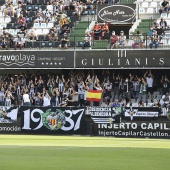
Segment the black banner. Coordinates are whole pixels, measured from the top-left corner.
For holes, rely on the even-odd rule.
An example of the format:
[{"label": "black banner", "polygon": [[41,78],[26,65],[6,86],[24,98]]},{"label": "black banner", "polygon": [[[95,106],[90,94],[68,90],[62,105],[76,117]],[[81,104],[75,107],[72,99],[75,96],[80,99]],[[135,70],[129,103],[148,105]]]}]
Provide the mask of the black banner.
[{"label": "black banner", "polygon": [[74,52],[72,51],[1,51],[0,54],[0,69],[8,68],[12,69],[13,68],[19,68],[17,69],[24,68],[51,68],[55,69],[60,68],[74,68]]},{"label": "black banner", "polygon": [[37,107],[39,108],[33,107],[26,107],[22,106],[20,109],[21,113],[21,131],[25,133],[29,133],[48,134],[84,134],[85,132],[85,108],[80,108],[60,107]]},{"label": "black banner", "polygon": [[136,14],[135,13],[135,9],[136,5],[134,4],[128,4],[126,5],[110,5],[112,6],[104,5],[100,5],[96,6],[98,7],[97,21],[100,23],[104,22],[104,21],[113,23],[114,22],[120,22],[118,23],[123,22],[121,23],[127,22],[131,22],[133,21]]},{"label": "black banner", "polygon": [[85,51],[87,52],[81,51],[77,51],[76,54],[76,68],[103,68],[107,68],[105,69],[112,68],[121,68],[119,69],[126,68],[158,68],[169,67],[170,60],[169,55],[169,50],[156,50],[156,52],[152,50],[113,50],[115,51],[109,50],[105,50],[107,51]]},{"label": "black banner", "polygon": [[154,120],[158,119],[158,115],[161,113],[161,109],[157,107],[126,107],[123,109],[123,113],[125,117],[125,120],[129,120],[133,121],[138,120]]},{"label": "black banner", "polygon": [[170,122],[168,121],[164,121],[158,122],[160,121],[144,122],[145,121],[139,122],[131,122],[123,121],[125,122],[110,124],[94,124],[94,135],[99,136],[105,136],[124,137],[129,137],[148,138],[170,138]]},{"label": "black banner", "polygon": [[12,107],[0,106],[0,133],[20,133],[21,131],[21,121],[19,117],[18,119],[18,107]]},{"label": "black banner", "polygon": [[91,114],[91,117],[95,124],[96,123],[120,123],[121,119],[120,114],[121,116],[122,108],[120,107],[115,108],[107,107],[89,107],[87,111],[90,116]]}]

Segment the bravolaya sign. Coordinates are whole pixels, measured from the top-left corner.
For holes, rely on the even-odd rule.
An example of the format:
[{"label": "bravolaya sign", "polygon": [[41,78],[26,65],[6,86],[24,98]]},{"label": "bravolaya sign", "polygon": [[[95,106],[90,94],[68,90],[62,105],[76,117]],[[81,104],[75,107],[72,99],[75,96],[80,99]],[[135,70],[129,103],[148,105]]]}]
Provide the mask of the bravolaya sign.
[{"label": "bravolaya sign", "polygon": [[89,68],[96,69],[100,68],[107,69],[112,69],[117,68],[115,69],[138,68],[170,68],[170,61],[169,54],[170,50],[156,50],[156,52],[152,50],[95,50],[77,51],[72,50],[68,51],[0,51],[0,69],[12,69],[16,68],[21,69],[59,69],[63,68],[68,69],[91,69]]}]

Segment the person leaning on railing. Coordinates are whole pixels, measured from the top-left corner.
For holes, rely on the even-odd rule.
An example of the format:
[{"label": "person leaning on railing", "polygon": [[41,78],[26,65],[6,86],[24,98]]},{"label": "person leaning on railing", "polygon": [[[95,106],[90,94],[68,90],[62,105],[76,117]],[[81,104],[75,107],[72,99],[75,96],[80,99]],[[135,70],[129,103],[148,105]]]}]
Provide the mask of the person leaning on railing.
[{"label": "person leaning on railing", "polygon": [[126,43],[126,36],[124,35],[124,31],[120,31],[120,33],[118,45],[121,46],[122,46],[123,49]]},{"label": "person leaning on railing", "polygon": [[62,37],[60,41],[61,43],[59,45],[60,50],[62,48],[68,49],[66,48],[68,48],[68,44],[69,40],[67,34],[68,33],[64,33],[64,37],[63,38]]},{"label": "person leaning on railing", "polygon": [[112,35],[110,37],[110,43],[108,48],[111,49],[109,48],[113,49],[114,47],[117,48],[118,48],[118,37],[119,36],[115,35],[115,31],[112,31]]},{"label": "person leaning on railing", "polygon": [[159,34],[158,36],[156,29],[155,31],[154,29],[153,34],[151,37],[151,43],[149,45],[152,50],[152,48],[154,44],[155,48],[157,48],[159,44]]},{"label": "person leaning on railing", "polygon": [[132,36],[132,40],[134,40],[134,43],[132,43],[132,48],[135,49],[137,45],[139,48],[143,48],[143,37],[140,31],[137,31],[136,35]]},{"label": "person leaning on railing", "polygon": [[14,45],[14,49],[15,51],[17,47],[21,49],[20,50],[24,47],[24,43],[23,38],[21,38],[18,34],[17,36],[14,40],[15,44]]}]

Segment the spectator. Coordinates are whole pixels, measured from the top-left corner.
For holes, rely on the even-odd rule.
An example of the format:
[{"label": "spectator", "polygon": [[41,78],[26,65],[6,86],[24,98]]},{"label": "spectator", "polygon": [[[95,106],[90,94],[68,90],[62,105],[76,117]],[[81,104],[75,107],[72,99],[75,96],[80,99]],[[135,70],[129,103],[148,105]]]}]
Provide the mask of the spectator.
[{"label": "spectator", "polygon": [[115,107],[120,107],[121,105],[118,100],[119,99],[115,99],[113,105],[112,103],[112,107],[117,108]]},{"label": "spectator", "polygon": [[102,25],[101,31],[102,39],[105,40],[103,39],[108,39],[109,32],[109,28],[107,22],[104,22],[103,27]]},{"label": "spectator", "polygon": [[24,4],[27,5],[31,5],[32,4],[32,0],[24,0]]},{"label": "spectator", "polygon": [[22,98],[23,98],[23,105],[26,106],[31,106],[31,102],[30,97],[28,93],[30,92],[26,91],[25,91]]},{"label": "spectator", "polygon": [[118,37],[119,36],[115,35],[115,31],[112,31],[112,35],[110,37],[110,45],[109,45],[112,50],[115,46],[116,49],[118,46]]},{"label": "spectator", "polygon": [[34,23],[44,23],[45,21],[44,20],[44,16],[43,15],[39,15],[34,21]]},{"label": "spectator", "polygon": [[95,40],[99,40],[99,38],[101,35],[101,27],[98,22],[96,22],[93,29],[94,31],[94,38]]},{"label": "spectator", "polygon": [[139,94],[138,101],[142,101],[146,102],[147,88],[147,84],[145,80],[146,79],[142,77],[142,78],[139,79],[140,85],[139,90]]},{"label": "spectator", "polygon": [[20,30],[17,34],[21,35],[22,34],[25,38],[27,27],[26,29],[26,25],[23,23],[20,28]]},{"label": "spectator", "polygon": [[137,45],[139,48],[143,48],[143,37],[140,31],[137,31],[137,34],[132,37],[132,40],[134,40],[134,43],[132,44],[132,48],[135,49]]},{"label": "spectator", "polygon": [[170,81],[168,79],[166,75],[164,77],[163,75],[161,80],[162,88],[162,95],[166,95],[164,94],[169,93],[169,85]]},{"label": "spectator", "polygon": [[1,37],[0,38],[0,49],[6,49],[7,51],[8,47],[8,46],[5,40]]},{"label": "spectator", "polygon": [[83,6],[80,2],[76,2],[76,9],[79,21],[81,19],[81,15],[83,12],[84,7]]},{"label": "spectator", "polygon": [[145,104],[143,100],[142,100],[138,103],[138,107],[145,107]]},{"label": "spectator", "polygon": [[0,106],[4,106],[5,102],[4,103],[5,99],[5,90],[2,86],[0,92]]},{"label": "spectator", "polygon": [[9,88],[8,89],[5,94],[5,106],[11,106],[12,102],[12,101],[14,98],[12,95],[12,94]]},{"label": "spectator", "polygon": [[7,7],[5,8],[4,8],[3,12],[5,17],[9,15],[10,17],[14,17],[14,8],[12,3],[9,3],[5,5]]},{"label": "spectator", "polygon": [[133,97],[135,100],[136,101],[137,101],[139,94],[140,81],[137,76],[137,74],[132,81],[132,87],[133,93]]},{"label": "spectator", "polygon": [[164,34],[164,32],[167,28],[167,23],[164,18],[161,18],[159,25],[160,24],[161,31],[162,29],[162,34]]},{"label": "spectator", "polygon": [[28,30],[27,35],[28,41],[31,40],[32,40],[36,39],[37,35],[35,30],[32,26],[31,29]]},{"label": "spectator", "polygon": [[9,45],[11,46],[12,42],[13,44],[13,39],[12,35],[4,31],[3,30],[3,35],[1,36],[3,45],[2,48],[8,49]]},{"label": "spectator", "polygon": [[47,11],[49,10],[47,8],[46,11],[44,13],[44,20],[47,25],[51,20],[52,19],[51,12]]},{"label": "spectator", "polygon": [[168,0],[164,0],[161,4],[161,7],[159,11],[160,15],[164,12],[166,12],[167,13],[169,9],[169,4]]},{"label": "spectator", "polygon": [[82,45],[82,49],[84,49],[86,47],[90,47],[91,50],[92,43],[91,42],[92,38],[91,37],[90,32],[87,32],[86,37],[85,35],[84,41]]},{"label": "spectator", "polygon": [[51,99],[50,95],[46,92],[43,92],[43,106],[47,107],[51,106]]},{"label": "spectator", "polygon": [[15,41],[14,48],[15,51],[17,47],[21,49],[20,50],[24,47],[24,43],[23,38],[21,38],[18,34],[17,36],[14,41]]},{"label": "spectator", "polygon": [[131,101],[131,90],[132,84],[131,80],[132,82],[132,78],[131,74],[129,74],[130,78],[131,79],[127,78],[126,79],[124,83],[124,93],[125,99],[129,99],[127,100]]},{"label": "spectator", "polygon": [[26,20],[23,16],[22,14],[21,14],[18,19],[17,22],[18,26],[17,24],[16,28],[19,29],[24,25],[26,25]]},{"label": "spectator", "polygon": [[119,73],[115,78],[114,72],[113,74],[113,83],[112,81],[114,95],[113,98],[114,99],[119,99],[119,90],[120,78]]},{"label": "spectator", "polygon": [[109,76],[106,81],[106,78],[104,81],[104,96],[103,94],[104,101],[107,107],[109,105],[112,95],[111,96],[112,85],[110,81],[109,80]]},{"label": "spectator", "polygon": [[155,19],[153,25],[152,26],[154,30],[156,30],[160,28],[160,26],[158,22],[157,24],[157,19]]},{"label": "spectator", "polygon": [[87,0],[86,3],[85,8],[86,10],[90,10],[90,14],[93,9],[93,1],[89,0]]},{"label": "spectator", "polygon": [[68,48],[68,44],[69,40],[67,34],[68,33],[64,33],[64,37],[60,39],[62,40],[60,40],[61,44],[59,46],[60,49],[63,48],[67,49]]},{"label": "spectator", "polygon": [[51,30],[49,34],[48,32],[48,36],[47,34],[49,41],[56,41],[58,38],[56,32],[55,34],[53,30]]},{"label": "spectator", "polygon": [[63,35],[64,33],[68,33],[66,34],[70,33],[70,27],[68,21],[64,21],[63,26],[62,24],[60,35]]},{"label": "spectator", "polygon": [[149,27],[151,28],[149,29],[147,34],[149,37],[153,35],[153,27]]},{"label": "spectator", "polygon": [[24,0],[16,0],[17,4],[19,4],[23,5],[24,4]]},{"label": "spectator", "polygon": [[[151,101],[153,102],[153,92],[154,94],[153,83],[154,77],[152,73],[151,74],[151,70],[148,72],[147,70],[145,74],[144,73],[144,78],[146,78],[147,85],[148,89],[147,87],[148,94],[149,95],[150,93],[151,97]],[[147,100],[148,98],[148,97],[147,95]]]},{"label": "spectator", "polygon": [[20,18],[19,17],[21,14],[23,10],[21,6],[21,4],[17,4],[19,5],[14,9],[14,17]]},{"label": "spectator", "polygon": [[124,31],[120,31],[120,35],[118,39],[119,42],[118,43],[119,46],[122,46],[123,49],[126,43],[126,36],[124,35]]},{"label": "spectator", "polygon": [[154,44],[155,48],[157,48],[159,44],[159,35],[158,35],[156,30],[154,30],[153,35],[151,37],[151,43],[149,45],[152,50],[152,48]]}]

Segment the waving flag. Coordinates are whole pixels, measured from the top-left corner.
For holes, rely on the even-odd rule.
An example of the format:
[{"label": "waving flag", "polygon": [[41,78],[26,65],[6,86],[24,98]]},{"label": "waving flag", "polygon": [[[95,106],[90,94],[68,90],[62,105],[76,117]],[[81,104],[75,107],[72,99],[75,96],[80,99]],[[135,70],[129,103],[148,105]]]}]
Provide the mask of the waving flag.
[{"label": "waving flag", "polygon": [[100,102],[102,94],[102,90],[88,90],[86,94],[86,100],[89,101],[93,101]]}]

